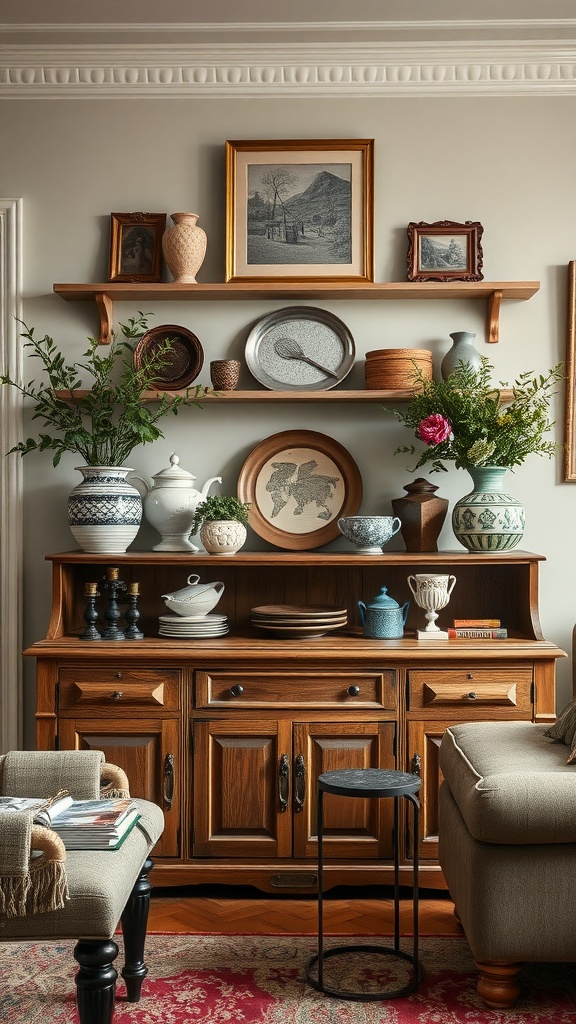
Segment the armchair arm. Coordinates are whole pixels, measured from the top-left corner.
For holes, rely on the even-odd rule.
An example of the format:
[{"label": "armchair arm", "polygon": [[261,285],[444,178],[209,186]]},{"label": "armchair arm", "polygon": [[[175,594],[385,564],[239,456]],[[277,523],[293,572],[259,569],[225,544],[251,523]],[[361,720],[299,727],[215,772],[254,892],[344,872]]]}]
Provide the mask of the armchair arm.
[{"label": "armchair arm", "polygon": [[105,762],[101,765],[100,788],[100,799],[126,799],[130,797],[129,786],[127,775],[120,767],[109,763]]},{"label": "armchair arm", "polygon": [[2,785],[2,795],[51,798],[62,789],[66,789],[74,799],[99,799],[101,766],[104,762],[104,754],[100,751],[17,751],[7,752],[3,768]]}]

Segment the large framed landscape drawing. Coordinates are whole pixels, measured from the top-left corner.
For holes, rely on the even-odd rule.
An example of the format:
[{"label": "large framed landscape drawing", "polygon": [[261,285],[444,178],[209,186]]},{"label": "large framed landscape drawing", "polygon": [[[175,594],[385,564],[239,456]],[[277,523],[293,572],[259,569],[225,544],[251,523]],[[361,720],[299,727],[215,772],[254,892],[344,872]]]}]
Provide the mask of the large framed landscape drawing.
[{"label": "large framed landscape drawing", "polygon": [[226,281],[297,281],[373,281],[373,140],[334,140],[226,141]]}]

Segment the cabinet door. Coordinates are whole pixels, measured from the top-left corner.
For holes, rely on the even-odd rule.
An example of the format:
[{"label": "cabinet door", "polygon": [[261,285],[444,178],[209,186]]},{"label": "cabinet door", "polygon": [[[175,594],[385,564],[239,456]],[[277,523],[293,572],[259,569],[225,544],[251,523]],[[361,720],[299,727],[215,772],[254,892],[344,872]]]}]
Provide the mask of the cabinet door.
[{"label": "cabinet door", "polygon": [[287,858],[291,856],[291,772],[292,754],[291,721],[243,721],[221,720],[193,720],[194,752],[194,813],[192,846],[194,856]]},{"label": "cabinet door", "polygon": [[153,852],[154,857],[177,857],[180,852],[180,761],[179,722],[173,719],[149,719],[125,721],[116,719],[102,720],[83,720],[61,719],[59,725],[60,745],[62,749],[94,749],[103,751],[108,761],[121,767],[128,776],[131,795],[149,800],[162,808],[165,819],[165,829]]},{"label": "cabinet door", "polygon": [[[317,777],[324,772],[349,768],[395,768],[394,747],[395,724],[391,722],[355,722],[348,720],[317,723],[295,723],[294,730],[293,805],[294,809],[294,857],[317,859]],[[353,798],[325,794],[323,800],[323,850],[326,858],[366,859],[389,858],[392,854],[393,800]]]},{"label": "cabinet door", "polygon": [[[421,805],[419,855],[423,860],[437,860],[438,846],[439,788],[443,778],[439,763],[439,748],[445,730],[456,722],[452,721],[435,721],[431,722],[413,721],[408,722],[408,743],[406,771],[420,773],[422,780],[420,795]],[[411,835],[408,841],[411,849],[413,839]]]}]

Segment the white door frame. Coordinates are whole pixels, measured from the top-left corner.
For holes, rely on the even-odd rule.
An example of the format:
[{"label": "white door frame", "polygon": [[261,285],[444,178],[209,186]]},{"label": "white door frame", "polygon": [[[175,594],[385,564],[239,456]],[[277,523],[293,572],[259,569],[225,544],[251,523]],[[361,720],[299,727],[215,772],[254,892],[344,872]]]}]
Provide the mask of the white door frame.
[{"label": "white door frame", "polygon": [[[16,456],[5,457],[5,453],[21,439],[23,421],[21,395],[13,388],[0,388],[0,753],[21,747],[23,742],[23,724],[22,619],[23,495],[21,459]],[[17,380],[22,380],[22,347],[17,319],[22,317],[22,199],[0,199],[0,371]]]}]

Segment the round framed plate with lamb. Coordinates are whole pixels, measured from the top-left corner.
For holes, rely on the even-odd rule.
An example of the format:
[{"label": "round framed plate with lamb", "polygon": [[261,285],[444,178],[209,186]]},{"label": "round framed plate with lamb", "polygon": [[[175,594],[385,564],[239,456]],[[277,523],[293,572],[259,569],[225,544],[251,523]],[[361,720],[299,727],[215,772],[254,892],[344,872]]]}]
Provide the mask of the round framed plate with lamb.
[{"label": "round framed plate with lamb", "polygon": [[362,500],[362,479],[358,467],[350,454],[340,443],[326,435],[315,431],[293,430],[280,432],[265,439],[256,446],[245,461],[238,479],[238,495],[241,501],[251,502],[250,525],[259,536],[277,546],[289,550],[310,550],[324,545],[341,535],[336,521],[341,517],[357,514]]}]

